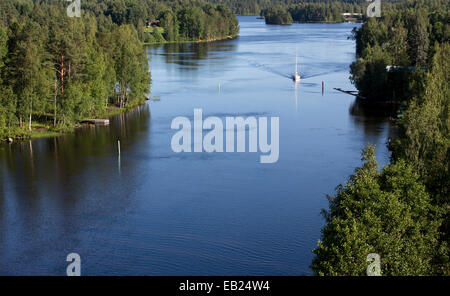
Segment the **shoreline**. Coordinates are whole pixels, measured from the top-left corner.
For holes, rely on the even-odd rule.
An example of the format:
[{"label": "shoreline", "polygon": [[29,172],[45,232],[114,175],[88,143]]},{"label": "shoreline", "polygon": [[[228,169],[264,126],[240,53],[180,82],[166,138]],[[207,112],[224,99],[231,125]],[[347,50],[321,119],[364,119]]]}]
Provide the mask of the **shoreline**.
[{"label": "shoreline", "polygon": [[336,22],[326,21],[322,21],[312,22],[314,21],[308,22],[302,22],[294,21],[290,24],[282,24],[266,23],[266,25],[271,25],[288,26],[294,24],[335,24],[352,23],[363,23],[363,21],[348,21]]},{"label": "shoreline", "polygon": [[[11,143],[15,141],[20,141],[33,140],[43,138],[47,138],[60,136],[65,134],[72,133],[78,128],[79,128],[83,125],[80,120],[75,125],[64,130],[54,130],[53,128],[43,127],[46,124],[38,123],[33,123],[38,126],[30,132],[23,130],[15,135],[8,136],[4,138],[0,139],[0,143]],[[114,106],[110,106],[105,109],[101,114],[97,116],[93,116],[92,119],[103,119],[112,117],[121,114],[145,104],[148,99],[146,99],[138,103],[128,107],[123,108],[119,108]],[[239,34],[233,36],[227,36],[224,38],[219,38],[204,40],[170,41],[151,43],[147,43],[143,42],[142,45],[152,45],[186,43],[206,43],[223,41],[236,39],[239,35]]]},{"label": "shoreline", "polygon": [[[75,125],[64,130],[54,130],[51,128],[42,127],[43,124],[39,123],[35,123],[37,127],[33,130],[31,132],[27,131],[23,131],[23,133],[19,135],[13,136],[9,136],[3,139],[0,139],[0,143],[10,143],[23,141],[34,140],[43,138],[47,138],[56,137],[75,132],[76,129],[80,128],[86,124],[80,123],[84,120],[79,120]],[[147,99],[143,101],[133,105],[122,108],[119,108],[115,106],[110,106],[105,109],[101,114],[97,116],[93,116],[92,119],[104,119],[113,117],[122,114],[146,104]]]},{"label": "shoreline", "polygon": [[177,41],[173,41],[153,42],[144,42],[141,44],[146,45],[153,45],[170,44],[174,44],[193,43],[206,43],[222,41],[231,40],[235,39],[240,36],[238,34],[234,36],[227,36],[223,38],[218,38],[203,40],[193,40]]}]

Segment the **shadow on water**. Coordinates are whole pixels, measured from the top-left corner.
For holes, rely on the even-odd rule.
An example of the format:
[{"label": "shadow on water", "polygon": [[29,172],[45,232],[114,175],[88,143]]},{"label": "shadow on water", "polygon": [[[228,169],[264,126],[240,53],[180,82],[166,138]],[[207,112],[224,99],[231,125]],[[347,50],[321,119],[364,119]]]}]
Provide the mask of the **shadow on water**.
[{"label": "shadow on water", "polygon": [[397,107],[391,104],[387,109],[386,104],[371,102],[365,99],[356,98],[349,108],[349,112],[355,126],[363,130],[364,134],[369,141],[368,142],[376,143],[380,138],[385,137],[384,131],[387,131],[388,138],[394,138],[396,134],[396,130],[392,120],[395,118],[397,113]]},{"label": "shadow on water", "polygon": [[395,118],[397,113],[398,105],[389,103],[379,102],[373,102],[366,99],[356,98],[350,108],[350,114],[352,115],[372,117],[385,118]]},{"label": "shadow on water", "polygon": [[148,48],[157,51],[159,55],[164,55],[166,64],[175,64],[181,66],[179,70],[190,71],[195,71],[205,64],[202,62],[212,62],[217,59],[221,60],[230,57],[226,53],[236,51],[237,46],[235,42],[220,41],[208,43],[204,42],[188,43],[169,43],[157,45],[149,45]]},{"label": "shadow on water", "polygon": [[[117,140],[120,139],[123,149],[128,147],[130,143],[137,141],[144,133],[148,129],[150,114],[149,105],[144,105],[137,108],[110,118],[110,125],[106,127],[105,126],[85,125],[75,130],[75,132],[56,137],[31,141],[18,142],[10,145],[4,145],[0,151],[0,160],[5,163],[9,172],[16,172],[24,176],[24,174],[32,180],[36,178],[45,178],[46,170],[40,171],[38,175],[33,174],[35,165],[45,165],[50,160],[57,163],[56,169],[62,172],[77,172],[85,166],[79,161],[87,157],[103,157],[113,153],[117,153]],[[46,159],[33,159],[34,151],[39,152],[39,156]]]},{"label": "shadow on water", "polygon": [[[139,180],[138,176],[128,184],[120,184],[121,179],[117,171],[117,140],[120,138],[125,156],[129,150],[134,149],[133,143],[147,140],[150,121],[149,106],[145,105],[123,114],[112,117],[110,126],[83,126],[73,133],[56,137],[0,145],[0,219],[0,274],[14,274],[29,270],[26,266],[41,265],[33,260],[47,258],[48,253],[67,254],[68,250],[67,243],[58,239],[72,233],[70,248],[76,248],[81,241],[79,232],[93,224],[107,212],[113,215],[121,212],[129,207],[132,202],[127,195]],[[38,267],[29,273],[41,274],[61,274],[62,266],[46,266],[40,271]],[[129,161],[121,168],[127,175],[136,171],[137,162]],[[49,249],[39,247],[44,239],[52,244]],[[97,180],[92,183],[87,180]]]}]

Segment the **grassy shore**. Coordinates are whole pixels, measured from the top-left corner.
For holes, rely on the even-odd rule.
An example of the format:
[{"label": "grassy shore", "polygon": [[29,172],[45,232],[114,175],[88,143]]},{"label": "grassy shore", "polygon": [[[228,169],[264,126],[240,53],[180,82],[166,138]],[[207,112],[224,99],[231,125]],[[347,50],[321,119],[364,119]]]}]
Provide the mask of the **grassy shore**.
[{"label": "grassy shore", "polygon": [[[72,126],[63,128],[53,127],[51,122],[44,123],[36,122],[32,122],[32,131],[30,131],[26,128],[20,128],[13,134],[0,140],[0,142],[8,141],[8,139],[19,140],[23,140],[43,138],[60,136],[61,135],[72,132],[82,125],[78,122]],[[119,108],[116,106],[110,106],[98,114],[89,118],[96,119],[102,119],[111,117],[120,114],[144,104],[145,104],[145,100],[137,104],[123,108]],[[229,36],[206,40],[187,40],[167,41],[163,41],[147,43],[142,43],[145,45],[166,44],[179,43],[200,43],[213,42],[225,40],[230,40],[236,38],[238,34],[235,36]],[[155,29],[151,28],[147,28],[146,31],[151,32],[155,30],[161,33],[160,28]]]},{"label": "grassy shore", "polygon": [[[9,138],[15,140],[24,140],[54,137],[73,132],[77,128],[83,126],[79,122],[70,127],[60,128],[55,128],[50,122],[46,123],[34,122],[32,124],[32,131],[28,131],[28,129],[18,129],[15,134],[8,137],[4,139],[0,139],[0,142],[4,141],[8,141]],[[110,106],[95,116],[89,118],[96,119],[100,119],[109,118],[121,114],[137,107],[146,103],[143,100],[142,102],[122,108],[115,106]]]},{"label": "grassy shore", "polygon": [[230,40],[234,39],[238,37],[238,35],[234,36],[228,36],[219,38],[204,40],[186,40],[168,41],[148,42],[143,42],[144,45],[149,45],[168,44],[187,43],[200,43],[215,42],[219,41]]}]

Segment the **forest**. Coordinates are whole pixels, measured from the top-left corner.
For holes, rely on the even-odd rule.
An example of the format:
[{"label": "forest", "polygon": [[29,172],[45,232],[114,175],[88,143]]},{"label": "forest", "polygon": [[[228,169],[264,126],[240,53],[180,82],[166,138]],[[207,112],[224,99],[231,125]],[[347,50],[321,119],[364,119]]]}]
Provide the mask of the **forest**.
[{"label": "forest", "polygon": [[[261,15],[265,17],[267,24],[289,24],[293,22],[304,23],[324,22],[333,23],[342,22],[346,20],[351,20],[355,21],[363,19],[363,12],[366,6],[362,4],[357,4],[340,1],[333,2],[303,2],[299,4],[296,4],[272,6],[261,10]],[[354,16],[346,19],[343,15],[343,13],[351,13],[360,14],[360,16]],[[286,22],[285,20],[290,20],[290,22]]]},{"label": "forest", "polygon": [[[224,5],[230,8],[235,14],[242,15],[264,15],[263,12],[271,8],[282,8],[286,9],[293,6],[300,7],[307,7],[312,9],[325,7],[329,7],[330,5],[339,6],[346,10],[350,7],[357,7],[356,5],[362,6],[367,5],[365,0],[338,0],[340,1],[332,0],[210,0],[210,2]],[[315,15],[315,17],[319,17],[319,15]]]},{"label": "forest", "polygon": [[293,20],[293,19],[290,13],[287,9],[280,6],[276,6],[278,7],[272,7],[268,9],[262,11],[262,15],[264,16],[266,24],[287,25],[288,25],[292,24]]},{"label": "forest", "polygon": [[209,41],[236,37],[239,32],[238,22],[236,16],[224,5],[216,5],[200,0],[159,1],[155,0],[106,0],[102,1],[98,0],[84,0],[83,8],[92,12],[97,16],[104,15],[111,18],[113,22],[119,25],[124,24],[133,24],[137,29],[139,38],[145,43],[155,43],[185,41]]},{"label": "forest", "polygon": [[356,170],[346,183],[337,187],[334,195],[328,196],[329,209],[322,212],[327,223],[322,232],[311,268],[318,275],[366,275],[368,253],[378,253],[381,258],[381,275],[449,275],[450,269],[449,247],[450,195],[450,106],[449,77],[450,59],[448,1],[408,1],[385,7],[382,18],[371,19],[354,32],[358,59],[351,67],[353,81],[366,100],[402,100],[402,108],[398,108],[398,117],[395,121],[399,134],[389,145],[392,151],[391,162],[381,169],[375,157],[375,147],[369,146],[362,153],[362,166]]},{"label": "forest", "polygon": [[[86,0],[82,1],[82,17],[69,18],[65,9],[69,3],[62,0],[0,0],[0,140],[52,134],[72,129],[83,119],[108,115],[144,102],[149,93],[151,80],[146,52],[144,46],[144,42],[191,41],[219,39],[236,36],[239,30],[236,17],[225,7],[212,5],[202,1],[153,1],[133,0],[109,1]],[[147,25],[155,19],[157,26]]]},{"label": "forest", "polygon": [[367,22],[358,29],[353,29],[353,37],[356,42],[356,52],[358,59],[351,66],[351,79],[359,91],[361,97],[382,101],[403,101],[413,97],[423,88],[424,75],[431,66],[436,49],[435,45],[449,43],[450,33],[448,2],[442,1],[430,1],[424,2],[408,1],[397,4],[383,5],[383,18],[369,18]]},{"label": "forest", "polygon": [[339,2],[334,2],[326,3],[322,2],[314,3],[304,3],[290,6],[288,9],[293,18],[295,22],[305,23],[312,22],[324,22],[333,23],[342,22],[346,20],[342,14],[345,13],[350,13],[361,14],[361,17],[352,17],[351,20],[356,21],[362,19],[362,16],[365,16],[365,10],[366,4],[360,4],[360,5],[351,3]]}]

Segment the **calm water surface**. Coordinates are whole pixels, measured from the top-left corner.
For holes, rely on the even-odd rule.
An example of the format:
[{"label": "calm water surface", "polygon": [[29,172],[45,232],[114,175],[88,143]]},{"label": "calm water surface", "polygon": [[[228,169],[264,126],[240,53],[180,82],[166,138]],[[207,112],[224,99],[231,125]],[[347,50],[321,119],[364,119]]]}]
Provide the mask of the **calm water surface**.
[{"label": "calm water surface", "polygon": [[[327,206],[326,196],[360,164],[360,151],[368,143],[378,144],[377,157],[382,164],[387,163],[389,154],[384,145],[389,135],[389,122],[382,118],[367,117],[355,103],[353,97],[333,90],[335,86],[354,91],[349,81],[349,65],[354,59],[354,42],[347,39],[355,24],[295,24],[291,26],[268,26],[254,17],[240,17],[241,35],[236,40],[205,44],[185,44],[148,47],[152,77],[152,101],[139,109],[113,118],[109,127],[87,127],[65,136],[0,146],[0,275],[65,275],[67,253],[78,252],[82,259],[82,275],[299,275],[311,273],[309,266],[324,222],[319,211]],[[175,154],[171,149],[171,120],[177,116],[193,117],[193,108],[203,108],[203,116],[280,116],[280,158],[276,164],[261,164],[257,153]],[[306,78],[296,87],[288,77],[294,70],[296,50],[300,58],[300,73]],[[121,138],[122,154],[118,160],[117,138]],[[322,80],[325,84],[325,92],[320,91]]]}]

